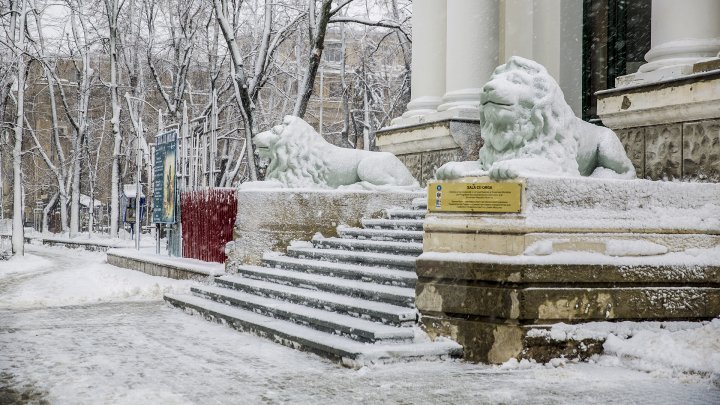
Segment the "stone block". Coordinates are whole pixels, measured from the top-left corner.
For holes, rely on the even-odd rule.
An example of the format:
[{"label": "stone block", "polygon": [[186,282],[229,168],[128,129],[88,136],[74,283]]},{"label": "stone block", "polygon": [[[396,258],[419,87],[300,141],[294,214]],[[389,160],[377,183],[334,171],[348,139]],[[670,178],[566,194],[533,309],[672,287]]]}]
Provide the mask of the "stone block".
[{"label": "stone block", "polygon": [[686,287],[663,287],[643,286],[627,288],[565,288],[560,282],[556,286],[545,288],[528,288],[520,292],[522,305],[519,316],[522,319],[545,323],[614,320],[640,320],[647,319],[668,320],[711,319],[720,314],[720,288]]},{"label": "stone block", "polygon": [[424,197],[424,193],[409,191],[386,192],[301,189],[250,189],[238,191],[238,209],[236,223],[234,229],[234,247],[228,252],[227,267],[230,271],[233,266],[241,264],[260,264],[265,251],[284,251],[292,240],[309,240],[318,232],[327,237],[337,236],[336,228],[340,225],[360,226],[361,218],[380,217],[383,209],[400,206],[410,206],[413,198]]},{"label": "stone block", "polygon": [[414,178],[421,182],[422,175],[422,154],[418,153],[413,154],[399,155],[397,156],[401,161],[408,169]]},{"label": "stone block", "polygon": [[432,339],[442,336],[449,337],[463,346],[465,360],[476,362],[493,363],[502,363],[510,359],[519,357],[523,350],[523,340],[526,332],[522,326],[510,323],[495,323],[469,319],[430,316],[422,316],[422,324]]},{"label": "stone block", "polygon": [[672,124],[647,127],[645,129],[645,143],[646,147],[645,160],[645,168],[644,173],[646,178],[654,180],[660,180],[665,179],[670,180],[682,178],[682,124]]},{"label": "stone block", "polygon": [[520,308],[519,294],[517,290],[510,288],[463,285],[449,281],[431,282],[419,282],[416,286],[416,307],[422,313],[449,313],[508,319],[518,319]]},{"label": "stone block", "polygon": [[422,158],[422,170],[420,180],[420,184],[426,184],[428,180],[433,179],[437,168],[448,162],[465,160],[463,158],[464,154],[461,149],[449,149],[451,150],[446,150],[427,152],[423,153]]},{"label": "stone block", "polygon": [[473,232],[469,233],[456,233],[428,232],[426,231],[423,239],[424,251],[439,252],[449,252],[472,253],[479,252],[492,254],[511,255],[517,255],[522,254],[525,249],[525,237],[521,235],[486,234]]},{"label": "stone block", "polygon": [[682,170],[683,178],[690,179],[699,179],[717,181],[720,177],[720,120],[706,120],[683,124],[683,161]]},{"label": "stone block", "polygon": [[645,168],[645,129],[641,127],[637,128],[620,129],[615,131],[624,147],[627,155],[635,167],[638,178],[644,178]]}]

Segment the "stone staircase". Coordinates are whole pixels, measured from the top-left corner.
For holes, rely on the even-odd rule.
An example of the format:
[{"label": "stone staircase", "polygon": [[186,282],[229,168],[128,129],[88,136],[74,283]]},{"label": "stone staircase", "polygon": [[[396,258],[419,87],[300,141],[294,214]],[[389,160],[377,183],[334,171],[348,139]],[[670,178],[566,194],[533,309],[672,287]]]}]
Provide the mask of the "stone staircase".
[{"label": "stone staircase", "polygon": [[337,227],[338,237],[325,238],[318,234],[309,242],[293,242],[286,254],[268,253],[263,257],[264,266],[238,265],[227,269],[237,273],[216,278],[214,284],[192,287],[192,295],[165,294],[165,300],[173,305],[229,325],[239,330],[249,331],[288,346],[316,353],[339,362],[348,367],[360,367],[365,364],[407,360],[462,356],[462,347],[449,340],[432,342],[418,326],[418,313],[415,308],[415,259],[422,251],[422,224],[426,209],[424,199],[415,199],[412,209],[386,209],[384,219],[362,219],[362,228]]}]

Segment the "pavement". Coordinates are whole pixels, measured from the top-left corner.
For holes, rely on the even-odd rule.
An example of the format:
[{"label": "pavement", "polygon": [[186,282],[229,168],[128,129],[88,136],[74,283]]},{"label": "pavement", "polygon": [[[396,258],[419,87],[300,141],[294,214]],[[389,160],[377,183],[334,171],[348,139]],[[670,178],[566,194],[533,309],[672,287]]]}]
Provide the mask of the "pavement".
[{"label": "pavement", "polygon": [[[0,404],[196,404],[275,403],[316,404],[349,403],[434,404],[522,403],[545,404],[569,403],[676,404],[720,404],[720,384],[702,376],[664,374],[625,368],[611,358],[580,364],[563,361],[548,366],[529,364],[503,367],[471,364],[460,361],[425,362],[378,365],[357,370],[346,369],[314,355],[297,351],[170,308],[157,296],[135,296],[130,288],[128,294],[72,305],[53,306],[46,300],[29,301],[21,306],[3,300],[0,304]],[[107,266],[119,272],[131,271],[103,264],[100,256],[58,248],[28,247],[30,253],[47,259],[49,264],[27,272],[0,274],[0,296],[15,297],[41,288],[50,274],[86,267],[95,271]],[[144,275],[138,283],[165,283],[156,277]]]}]

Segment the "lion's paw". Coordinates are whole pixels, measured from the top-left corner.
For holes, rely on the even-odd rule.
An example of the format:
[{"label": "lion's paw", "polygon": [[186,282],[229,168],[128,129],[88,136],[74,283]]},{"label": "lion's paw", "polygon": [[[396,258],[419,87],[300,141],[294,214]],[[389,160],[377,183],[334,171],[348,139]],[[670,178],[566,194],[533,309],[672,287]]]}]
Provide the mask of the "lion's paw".
[{"label": "lion's paw", "polygon": [[487,172],[481,169],[478,161],[466,161],[462,162],[449,162],[436,169],[435,178],[439,180],[451,180],[463,177],[471,177],[487,175]]},{"label": "lion's paw", "polygon": [[491,167],[489,171],[489,176],[494,180],[506,180],[513,179],[519,177],[520,173],[517,169],[512,161],[499,161],[494,163]]}]

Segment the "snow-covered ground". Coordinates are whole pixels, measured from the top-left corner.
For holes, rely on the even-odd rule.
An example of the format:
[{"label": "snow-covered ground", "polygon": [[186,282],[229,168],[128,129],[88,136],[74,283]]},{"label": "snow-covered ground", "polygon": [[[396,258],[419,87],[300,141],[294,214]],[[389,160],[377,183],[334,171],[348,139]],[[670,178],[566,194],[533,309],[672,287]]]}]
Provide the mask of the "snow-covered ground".
[{"label": "snow-covered ground", "polygon": [[511,361],[501,366],[478,365],[455,361],[381,365],[356,370],[344,369],[316,356],[300,352],[187,315],[162,303],[163,291],[186,292],[192,282],[165,279],[106,265],[103,254],[29,245],[26,257],[0,263],[0,398],[7,403],[45,400],[54,404],[139,404],[328,403],[671,403],[703,404],[720,403],[720,319],[692,328],[659,328],[634,331],[631,338],[610,338],[605,346],[609,354],[581,364],[560,360],[547,365]]}]

